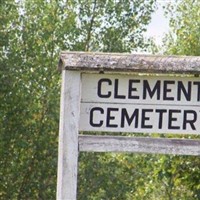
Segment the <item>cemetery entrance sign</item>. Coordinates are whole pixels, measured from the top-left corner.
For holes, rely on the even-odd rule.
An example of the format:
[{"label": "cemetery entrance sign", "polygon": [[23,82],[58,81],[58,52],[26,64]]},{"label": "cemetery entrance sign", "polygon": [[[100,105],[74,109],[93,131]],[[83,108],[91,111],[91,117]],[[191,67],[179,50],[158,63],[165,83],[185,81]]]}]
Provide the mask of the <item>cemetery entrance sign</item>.
[{"label": "cemetery entrance sign", "polygon": [[173,77],[166,76],[124,75],[96,74],[82,74],[82,88],[81,103],[80,126],[80,131],[101,131],[124,132],[131,132],[166,133],[200,133],[200,126],[197,125],[200,121],[200,82],[197,78]]},{"label": "cemetery entrance sign", "polygon": [[[200,81],[199,77],[200,71],[200,57],[175,57],[123,54],[71,52],[62,52],[60,58],[59,67],[62,72],[61,108],[60,119],[59,144],[58,174],[57,199],[76,199],[78,152],[82,151],[105,152],[133,152],[156,153],[184,155],[200,155],[200,140],[158,138],[114,136],[116,132],[141,133],[151,133],[196,134],[200,134]],[[113,136],[89,135],[83,133],[87,131],[100,132],[113,132]]]}]

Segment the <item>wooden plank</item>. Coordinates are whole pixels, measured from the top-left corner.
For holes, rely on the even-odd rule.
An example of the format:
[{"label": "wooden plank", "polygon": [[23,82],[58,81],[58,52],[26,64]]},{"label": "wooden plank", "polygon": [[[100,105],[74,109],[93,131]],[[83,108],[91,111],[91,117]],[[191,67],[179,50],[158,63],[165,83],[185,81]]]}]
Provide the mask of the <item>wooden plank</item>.
[{"label": "wooden plank", "polygon": [[82,131],[112,132],[145,133],[155,133],[172,134],[170,133],[179,134],[195,134],[200,135],[200,128],[199,124],[200,118],[200,106],[179,106],[178,104],[170,105],[159,105],[161,104],[153,105],[130,104],[96,103],[81,103],[80,121],[79,130]]},{"label": "wooden plank", "polygon": [[101,136],[83,135],[79,135],[79,151],[96,152],[126,152],[149,153],[163,154],[186,155],[200,155],[200,140],[184,139],[180,139],[158,138],[137,137],[115,136]]},{"label": "wooden plank", "polygon": [[[126,74],[98,74],[82,73],[82,91],[85,91],[82,93],[81,100],[83,102],[94,102],[99,103],[103,102],[110,103],[120,103],[127,104],[125,103],[136,104],[152,104],[156,105],[161,104],[166,105],[191,105],[189,106],[200,105],[200,78],[196,77],[186,76],[176,76],[162,75],[158,76],[154,75],[150,76],[146,75]],[[99,97],[99,93],[103,95]],[[185,95],[183,89],[185,89]]]},{"label": "wooden plank", "polygon": [[62,52],[60,55],[59,65],[59,69],[82,70],[108,71],[112,71],[117,72],[117,71],[126,72],[131,72],[152,73],[179,73],[196,74],[200,74],[200,56],[171,56],[149,55],[127,54],[105,53],[80,52]]},{"label": "wooden plank", "polygon": [[72,199],[76,199],[77,187],[77,178],[78,156],[78,130],[80,107],[80,72],[69,71],[63,70],[62,75],[61,103],[60,123],[59,136],[59,143],[58,166],[57,190],[57,200]]}]

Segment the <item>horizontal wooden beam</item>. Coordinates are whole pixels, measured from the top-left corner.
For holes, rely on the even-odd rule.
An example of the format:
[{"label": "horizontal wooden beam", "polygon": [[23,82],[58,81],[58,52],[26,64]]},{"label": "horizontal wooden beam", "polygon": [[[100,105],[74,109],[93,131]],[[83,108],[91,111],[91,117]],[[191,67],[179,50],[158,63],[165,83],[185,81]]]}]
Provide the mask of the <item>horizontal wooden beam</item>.
[{"label": "horizontal wooden beam", "polygon": [[106,53],[72,52],[62,52],[60,55],[59,66],[60,71],[64,69],[71,70],[78,70],[101,71],[99,72],[108,71],[132,72],[149,73],[166,73],[170,74],[175,73],[198,74],[200,74],[200,56],[172,56],[150,55],[127,54],[111,53]]},{"label": "horizontal wooden beam", "polygon": [[79,135],[79,151],[94,152],[127,152],[148,153],[163,154],[186,155],[200,155],[200,140],[184,139],[179,139],[159,138],[139,137],[117,136],[103,136],[83,135]]}]

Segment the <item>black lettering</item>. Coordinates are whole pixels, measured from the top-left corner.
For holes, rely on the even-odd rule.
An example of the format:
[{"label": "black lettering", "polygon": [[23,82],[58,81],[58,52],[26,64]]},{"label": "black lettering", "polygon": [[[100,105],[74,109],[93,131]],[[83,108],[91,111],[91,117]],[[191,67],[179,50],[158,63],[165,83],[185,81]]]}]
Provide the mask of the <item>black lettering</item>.
[{"label": "black lettering", "polygon": [[158,116],[159,120],[158,118],[159,121],[158,126],[159,129],[162,129],[163,121],[163,114],[167,112],[167,110],[165,109],[156,109],[155,112],[158,113],[159,113],[159,118]]},{"label": "black lettering", "polygon": [[116,108],[107,108],[107,116],[106,123],[106,127],[110,127],[115,128],[119,126],[116,124],[111,124],[111,120],[114,120],[115,118],[115,116],[111,115],[113,111],[117,111],[120,109]]},{"label": "black lettering", "polygon": [[178,86],[177,95],[177,99],[178,101],[182,100],[181,97],[182,92],[183,93],[185,97],[186,100],[189,101],[191,100],[191,81],[188,81],[188,84],[187,91],[182,81],[178,81]]},{"label": "black lettering", "polygon": [[144,80],[143,83],[143,88],[144,86],[143,91],[143,99],[146,99],[147,97],[147,93],[148,91],[148,95],[152,98],[155,94],[156,92],[157,96],[157,100],[160,100],[160,83],[162,82],[158,81],[157,81],[153,89],[151,90],[150,86],[148,82],[148,80]]},{"label": "black lettering", "polygon": [[108,93],[102,94],[102,85],[103,83],[107,83],[108,85],[112,85],[112,81],[111,80],[106,78],[103,78],[98,81],[97,94],[100,98],[107,98],[111,97],[111,91],[106,92]]},{"label": "black lettering", "polygon": [[[192,130],[196,130],[196,128],[194,124],[197,120],[197,115],[196,111],[192,110],[184,110],[183,125],[183,130],[186,130],[187,124],[191,124],[190,125],[192,129]],[[188,119],[188,115],[192,115],[192,119]]]},{"label": "black lettering", "polygon": [[138,121],[139,113],[139,109],[135,109],[130,118],[129,115],[126,109],[124,108],[122,108],[121,119],[121,127],[123,128],[125,125],[125,121],[127,122],[129,126],[130,126],[134,119],[135,119],[135,124],[134,128],[138,128]]},{"label": "black lettering", "polygon": [[174,115],[172,114],[177,113],[181,113],[181,111],[179,110],[169,110],[168,121],[168,129],[180,129],[180,126],[173,126],[173,122],[176,122],[177,120],[177,118],[172,116]]},{"label": "black lettering", "polygon": [[94,112],[98,111],[99,112],[102,114],[104,114],[104,112],[103,108],[99,107],[95,107],[91,109],[90,112],[90,125],[94,127],[101,127],[103,124],[103,120],[98,120],[100,121],[95,123],[94,120]]},{"label": "black lettering", "polygon": [[149,112],[153,112],[153,109],[142,109],[141,125],[141,128],[152,128],[152,125],[147,125],[144,123],[150,119],[150,118],[146,116],[146,113]]},{"label": "black lettering", "polygon": [[119,99],[125,99],[125,96],[124,95],[120,95],[118,94],[119,84],[119,80],[117,79],[115,79],[115,83],[114,92],[114,98]]},{"label": "black lettering", "polygon": [[192,84],[197,85],[197,101],[200,101],[200,82],[198,81],[194,81],[194,83]]},{"label": "black lettering", "polygon": [[139,99],[139,96],[136,96],[131,93],[138,91],[137,90],[137,88],[135,87],[133,87],[133,83],[138,83],[141,81],[139,80],[135,80],[131,79],[130,78],[129,83],[128,98],[131,99]]},{"label": "black lettering", "polygon": [[164,86],[163,87],[163,100],[172,100],[173,102],[174,98],[175,97],[170,97],[169,98],[168,93],[171,92],[171,89],[167,87],[171,84],[175,84],[175,81],[172,81],[168,80],[167,82],[167,80],[163,82]]}]

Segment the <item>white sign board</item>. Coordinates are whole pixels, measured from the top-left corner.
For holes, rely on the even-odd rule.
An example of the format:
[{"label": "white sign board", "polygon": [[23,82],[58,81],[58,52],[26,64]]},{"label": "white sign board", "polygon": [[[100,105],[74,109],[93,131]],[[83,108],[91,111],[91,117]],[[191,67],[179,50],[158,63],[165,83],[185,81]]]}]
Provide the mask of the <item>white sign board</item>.
[{"label": "white sign board", "polygon": [[[200,141],[190,139],[162,138],[115,136],[115,134],[105,135],[93,135],[79,134],[80,131],[93,131],[97,132],[108,131],[112,132],[171,133],[200,134],[200,81],[198,77],[200,74],[200,57],[186,57],[142,55],[78,52],[62,52],[59,62],[59,67],[62,72],[61,107],[60,112],[58,168],[57,185],[57,200],[65,199],[76,200],[77,192],[78,153],[82,151],[103,152],[134,152],[185,155],[200,155]],[[180,76],[181,73],[190,74],[190,77]],[[169,74],[163,77],[162,73]],[[133,75],[139,73],[144,75]],[[154,74],[148,76],[144,74]]]},{"label": "white sign board", "polygon": [[199,78],[191,77],[162,76],[128,75],[92,74],[84,74],[83,72],[82,77],[80,123],[79,129],[82,131],[109,131],[113,132],[158,133],[175,133],[200,134],[200,129],[199,123],[200,121],[200,82]]}]

